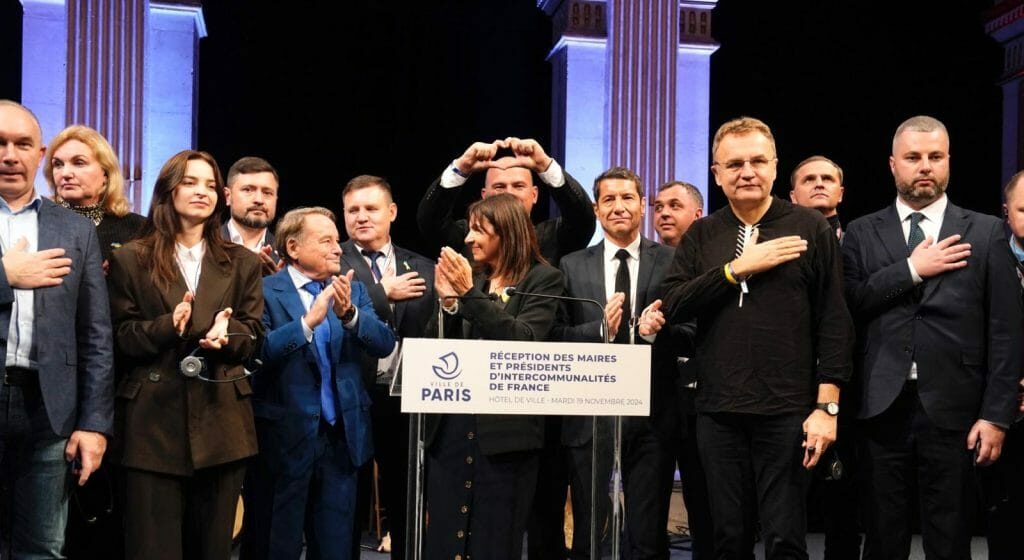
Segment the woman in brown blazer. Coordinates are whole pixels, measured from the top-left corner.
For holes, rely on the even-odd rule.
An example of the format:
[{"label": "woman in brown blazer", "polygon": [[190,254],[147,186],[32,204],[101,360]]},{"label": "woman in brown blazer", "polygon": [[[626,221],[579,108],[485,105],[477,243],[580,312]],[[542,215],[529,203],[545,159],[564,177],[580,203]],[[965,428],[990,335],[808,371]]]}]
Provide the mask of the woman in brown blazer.
[{"label": "woman in brown blazer", "polygon": [[[154,189],[150,218],[140,238],[113,252],[108,279],[118,361],[118,375],[113,456],[125,470],[126,557],[153,559],[228,559],[236,504],[244,475],[244,460],[258,451],[250,402],[251,388],[243,367],[262,335],[261,319],[263,307],[260,261],[245,248],[223,241],[216,218],[224,207],[223,184],[216,162],[205,152],[183,151],[172,157],[161,170]],[[185,375],[182,360],[190,356],[204,359],[204,369],[196,376]]]}]

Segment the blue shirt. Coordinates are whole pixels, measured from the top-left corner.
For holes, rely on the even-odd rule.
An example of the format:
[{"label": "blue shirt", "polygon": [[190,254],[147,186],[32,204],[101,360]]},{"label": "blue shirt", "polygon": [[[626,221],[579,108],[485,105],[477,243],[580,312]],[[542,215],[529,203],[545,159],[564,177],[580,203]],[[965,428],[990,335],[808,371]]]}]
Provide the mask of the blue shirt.
[{"label": "blue shirt", "polygon": [[[14,289],[14,301],[12,307],[9,329],[5,365],[10,366],[38,369],[38,365],[33,348],[34,310],[34,291],[30,289]],[[31,201],[17,211],[13,211],[4,199],[0,197],[0,245],[5,253],[10,250],[23,238],[28,242],[25,252],[34,252],[38,250],[38,212],[41,205],[41,197],[36,192]]]}]

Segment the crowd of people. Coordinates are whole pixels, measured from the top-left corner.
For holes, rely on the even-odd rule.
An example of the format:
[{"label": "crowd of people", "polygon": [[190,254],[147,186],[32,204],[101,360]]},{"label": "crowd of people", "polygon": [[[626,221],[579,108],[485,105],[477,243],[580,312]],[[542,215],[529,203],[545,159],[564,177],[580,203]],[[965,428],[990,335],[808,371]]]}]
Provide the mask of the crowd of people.
[{"label": "crowd of people", "polygon": [[[591,195],[535,141],[516,138],[474,143],[448,165],[424,194],[415,215],[423,237],[440,248],[434,259],[397,246],[390,233],[399,211],[386,178],[355,176],[339,192],[340,220],[329,208],[301,206],[276,219],[279,176],[270,162],[243,157],[223,175],[209,153],[185,149],[159,170],[146,218],[130,212],[117,155],[102,135],[84,125],[69,126],[45,146],[39,122],[27,107],[0,99],[0,323],[8,323],[0,398],[1,558],[230,559],[242,496],[241,559],[356,558],[375,475],[392,558],[406,557],[410,426],[391,388],[401,373],[403,339],[417,337],[651,345],[651,362],[634,366],[651,379],[650,415],[621,421],[621,463],[613,464],[613,418],[469,414],[427,415],[425,425],[424,559],[520,559],[524,553],[533,560],[600,557],[617,545],[624,559],[667,559],[669,506],[676,472],[682,482],[694,559],[748,559],[758,538],[768,559],[807,558],[808,487],[824,512],[827,560],[908,558],[915,503],[927,558],[969,559],[977,511],[988,515],[990,559],[1019,558],[1014,533],[1024,516],[1023,449],[1020,439],[1024,264],[1024,173],[1003,188],[1005,220],[956,207],[946,195],[950,175],[949,134],[941,122],[925,115],[908,119],[894,131],[890,160],[896,202],[843,225],[837,211],[845,193],[841,166],[823,156],[811,156],[792,169],[788,200],[773,194],[779,164],[772,131],[758,119],[743,117],[724,123],[713,137],[711,171],[728,204],[706,215],[700,191],[682,180],[661,185],[649,203],[641,176],[616,166],[594,178]],[[476,174],[484,175],[480,199],[459,214],[460,189]],[[86,512],[77,496],[98,485],[110,502],[98,512]],[[530,214],[542,193],[558,205],[558,216],[533,224]],[[40,164],[52,191],[46,197],[34,187]],[[661,243],[640,233],[648,210]],[[625,513],[620,535],[608,519],[620,506]],[[621,473],[622,503],[612,503],[615,472]],[[602,240],[588,247],[598,224]]]}]

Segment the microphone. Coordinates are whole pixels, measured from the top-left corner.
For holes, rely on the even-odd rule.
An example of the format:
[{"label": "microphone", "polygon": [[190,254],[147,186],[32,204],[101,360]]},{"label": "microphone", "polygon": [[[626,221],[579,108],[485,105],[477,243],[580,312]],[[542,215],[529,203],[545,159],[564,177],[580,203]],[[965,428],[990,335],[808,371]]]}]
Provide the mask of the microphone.
[{"label": "microphone", "polygon": [[444,317],[445,313],[444,309],[446,300],[455,300],[459,301],[470,300],[485,300],[494,302],[498,301],[499,294],[490,293],[484,296],[440,296],[437,298],[438,304],[437,311],[438,333],[438,339],[444,339]]},{"label": "microphone", "polygon": [[[192,378],[211,383],[229,383],[240,380],[253,375],[254,371],[260,367],[262,363],[258,358],[248,360],[243,369],[243,375],[227,379],[214,379],[206,376],[207,368],[206,359],[197,355],[202,349],[202,347],[198,347],[179,362],[179,370],[182,375],[187,378]],[[225,333],[228,338],[239,336],[249,337],[250,340],[255,341],[259,338],[249,333]],[[249,370],[249,365],[253,365],[253,369]]]},{"label": "microphone", "polygon": [[601,318],[604,335],[603,343],[611,343],[612,338],[603,305],[595,299],[574,297],[522,291],[513,286],[502,289],[502,298],[506,300],[516,295],[538,297],[566,301],[577,302],[591,304],[597,307]]}]

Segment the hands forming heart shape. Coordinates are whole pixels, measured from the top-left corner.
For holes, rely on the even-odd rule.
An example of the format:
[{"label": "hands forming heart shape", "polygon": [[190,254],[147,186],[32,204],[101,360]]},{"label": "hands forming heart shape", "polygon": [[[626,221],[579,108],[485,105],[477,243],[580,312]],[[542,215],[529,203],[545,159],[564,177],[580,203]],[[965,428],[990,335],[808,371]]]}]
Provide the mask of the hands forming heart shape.
[{"label": "hands forming heart shape", "polygon": [[[547,170],[553,160],[545,152],[536,140],[509,137],[505,139],[499,139],[489,143],[475,142],[456,160],[455,165],[463,175],[467,176],[475,172],[492,168],[505,169],[520,167],[539,173]],[[509,149],[513,152],[513,156],[494,159],[499,149]]]}]

